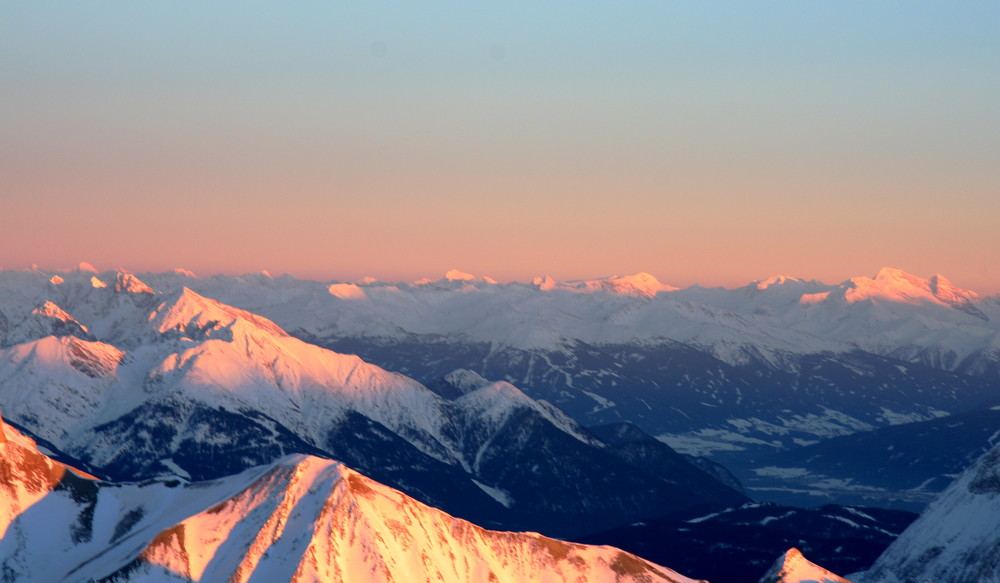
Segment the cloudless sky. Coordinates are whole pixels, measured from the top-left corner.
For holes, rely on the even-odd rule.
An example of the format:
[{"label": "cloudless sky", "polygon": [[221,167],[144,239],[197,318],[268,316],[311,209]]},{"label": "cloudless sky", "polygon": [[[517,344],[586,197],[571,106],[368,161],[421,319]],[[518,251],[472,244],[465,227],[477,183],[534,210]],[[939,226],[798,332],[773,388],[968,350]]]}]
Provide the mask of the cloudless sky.
[{"label": "cloudless sky", "polygon": [[508,280],[543,274],[569,279],[649,271],[668,284],[738,285],[778,273],[836,282],[892,265],[925,277],[942,272],[959,285],[992,294],[1000,288],[1000,2],[839,1],[637,2],[64,2],[0,0],[0,266],[59,268],[84,262],[139,271],[185,267],[202,274],[267,270],[321,279],[436,277],[451,267]]}]

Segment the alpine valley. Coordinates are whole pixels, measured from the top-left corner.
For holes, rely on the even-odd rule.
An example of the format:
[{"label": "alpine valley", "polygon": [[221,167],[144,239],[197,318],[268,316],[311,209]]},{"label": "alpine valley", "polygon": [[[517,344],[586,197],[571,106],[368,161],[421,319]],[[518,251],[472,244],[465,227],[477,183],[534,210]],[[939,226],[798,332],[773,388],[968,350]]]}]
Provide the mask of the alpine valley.
[{"label": "alpine valley", "polygon": [[[982,297],[939,276],[923,279],[892,268],[834,285],[779,276],[735,289],[673,288],[646,274],[588,281],[505,283],[457,271],[422,282],[319,282],[259,274],[202,278],[181,269],[162,273],[101,272],[85,264],[72,271],[0,271],[0,411],[5,425],[0,475],[0,581],[658,581],[842,581],[830,568],[854,581],[999,581],[994,561],[1000,538],[989,517],[1000,432],[1000,296]],[[933,526],[960,515],[984,523],[948,540]]]}]

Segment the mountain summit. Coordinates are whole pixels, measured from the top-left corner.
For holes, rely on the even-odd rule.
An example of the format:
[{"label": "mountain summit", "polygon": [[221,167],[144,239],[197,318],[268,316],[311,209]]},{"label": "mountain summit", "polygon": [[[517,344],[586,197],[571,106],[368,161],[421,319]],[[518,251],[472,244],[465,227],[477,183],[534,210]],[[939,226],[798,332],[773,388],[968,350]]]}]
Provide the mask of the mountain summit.
[{"label": "mountain summit", "polygon": [[779,557],[769,571],[761,578],[759,583],[851,583],[851,582],[807,560],[797,548],[791,548],[783,556]]}]

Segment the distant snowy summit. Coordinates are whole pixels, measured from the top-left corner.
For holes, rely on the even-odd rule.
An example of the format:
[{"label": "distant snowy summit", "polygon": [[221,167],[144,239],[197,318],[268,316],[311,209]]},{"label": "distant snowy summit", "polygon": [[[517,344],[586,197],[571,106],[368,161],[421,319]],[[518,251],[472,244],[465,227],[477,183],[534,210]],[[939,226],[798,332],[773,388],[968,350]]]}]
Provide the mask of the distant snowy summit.
[{"label": "distant snowy summit", "polygon": [[558,282],[547,276],[537,277],[533,280],[532,284],[542,291],[556,290],[587,293],[597,293],[601,292],[622,295],[652,298],[661,292],[675,291],[680,288],[664,284],[648,273],[641,272],[633,275],[608,277],[591,280],[580,280],[565,282]]},{"label": "distant snowy summit", "polygon": [[[651,298],[660,292],[673,291],[679,288],[661,283],[652,275],[641,272],[633,275],[613,276],[589,280],[558,281],[546,275],[535,277],[529,285],[538,291],[551,291],[556,290],[566,292],[591,293],[604,293]],[[526,284],[518,282],[503,284],[491,277],[471,274],[453,268],[445,273],[442,279],[423,278],[414,282],[413,286],[428,287],[452,287],[456,284],[475,287],[492,286],[525,286]],[[367,277],[365,280],[351,285],[362,285],[372,287],[388,285],[383,282]]]}]

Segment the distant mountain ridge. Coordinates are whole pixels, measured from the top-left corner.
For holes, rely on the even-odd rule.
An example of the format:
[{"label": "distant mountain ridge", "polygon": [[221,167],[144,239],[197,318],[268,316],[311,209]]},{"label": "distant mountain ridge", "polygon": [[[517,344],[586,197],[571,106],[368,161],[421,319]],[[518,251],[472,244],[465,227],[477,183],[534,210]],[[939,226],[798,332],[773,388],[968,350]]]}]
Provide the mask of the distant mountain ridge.
[{"label": "distant mountain ridge", "polygon": [[[232,475],[261,464],[278,470],[268,478],[295,497],[303,491],[291,482],[307,474],[307,489],[341,496],[347,470],[320,457],[339,459],[426,502],[485,524],[576,536],[618,525],[626,535],[653,523],[649,516],[680,516],[702,502],[722,510],[662,526],[682,533],[722,525],[745,498],[723,468],[698,459],[702,471],[666,444],[726,461],[744,459],[762,475],[802,470],[803,485],[824,474],[835,487],[854,486],[859,471],[878,487],[930,496],[970,456],[998,440],[995,418],[1000,405],[996,343],[999,297],[984,298],[936,276],[924,280],[891,268],[835,286],[780,276],[735,290],[674,289],[643,277],[509,285],[458,271],[435,283],[388,285],[372,281],[321,284],[265,275],[200,279],[181,272],[149,275],[79,269],[74,272],[0,272],[0,410],[59,454],[60,460],[106,478],[149,478],[157,492],[189,492],[187,482]],[[882,557],[868,575],[878,579],[994,580],[996,535],[994,523],[998,457],[995,449],[967,471]],[[97,481],[50,460],[4,471],[19,478],[0,480],[17,507],[4,515],[32,520],[0,537],[4,573],[29,573],[39,545],[28,544],[41,531],[33,517],[69,513],[58,544],[76,558],[92,543],[124,554],[126,536],[148,512],[116,514],[92,496]],[[238,578],[252,571],[284,578],[335,568],[323,562],[290,563],[259,555],[262,571],[216,548],[217,560],[190,550],[219,543],[196,534],[234,526],[240,544],[259,545],[255,537],[269,527],[213,506],[182,515],[154,535],[153,545],[127,546],[139,562],[116,563],[116,579],[163,580],[214,570]],[[835,577],[789,550],[767,577],[784,582]],[[808,517],[789,510],[773,514],[744,506],[738,526],[766,526]],[[823,521],[871,531],[864,509],[823,510]],[[278,503],[281,498],[265,488],[234,503],[268,522],[259,502]],[[275,555],[296,556],[305,538],[277,536]],[[287,507],[318,518],[329,506],[314,499]],[[301,514],[281,511],[273,523],[297,529]],[[618,577],[646,569],[611,560]],[[939,439],[962,443],[955,451],[930,446]],[[190,509],[185,493],[165,507]],[[22,443],[26,437],[3,432],[0,441]],[[843,459],[837,442],[861,452]],[[787,465],[760,466],[766,459],[787,460]]]},{"label": "distant mountain ridge", "polygon": [[[585,427],[630,421],[685,454],[713,457],[727,463],[820,442],[826,439],[1000,405],[1000,297],[985,297],[959,288],[940,275],[924,279],[893,269],[831,285],[781,275],[734,289],[674,288],[644,274],[576,282],[538,278],[532,283],[500,284],[489,278],[453,270],[440,280],[406,284],[371,281],[324,283],[261,274],[200,278],[183,271],[149,274],[84,269],[65,273],[38,271],[0,272],[0,346],[11,347],[45,332],[83,339],[116,338],[114,346],[126,351],[146,340],[127,336],[149,324],[99,316],[119,312],[123,296],[143,305],[146,317],[166,297],[184,299],[184,290],[267,320],[292,336],[406,375],[428,386],[459,368],[515,386],[533,400],[552,403]],[[168,333],[221,338],[232,331],[226,327],[196,329],[225,314],[202,318],[194,327]],[[97,304],[86,298],[104,289]]]},{"label": "distant mountain ridge", "polygon": [[[268,315],[290,330],[300,329],[321,337],[329,335],[377,337],[407,335],[461,335],[469,341],[493,341],[519,348],[551,348],[565,340],[599,343],[670,340],[701,346],[728,363],[739,363],[748,356],[740,345],[755,344],[760,354],[861,350],[951,368],[984,350],[996,350],[1000,296],[985,297],[957,287],[940,274],[923,279],[897,269],[883,268],[873,277],[855,277],[836,285],[779,276],[734,289],[692,287],[683,289],[663,284],[647,273],[576,282],[558,282],[546,277],[533,282],[500,284],[491,279],[466,274],[413,284],[365,281],[332,285],[358,290],[351,297],[329,292],[330,285],[287,277],[273,278],[257,275],[198,279],[172,272],[142,275],[161,290],[187,284],[228,303]],[[280,311],[279,306],[308,304],[316,317],[308,318]],[[958,330],[942,335],[929,323],[936,321]],[[926,323],[905,322],[918,313]],[[937,348],[945,349],[951,356],[926,351]],[[841,322],[844,316],[853,316],[857,322]]]},{"label": "distant mountain ridge", "polygon": [[666,285],[647,273],[575,282],[559,282],[543,276],[530,283],[505,283],[453,270],[439,281],[423,280],[413,284],[381,282],[369,279],[357,282],[327,283],[261,274],[199,278],[184,270],[136,275],[120,270],[96,274],[87,268],[67,273],[40,271],[0,271],[0,287],[10,294],[36,298],[46,288],[107,285],[136,292],[174,292],[187,287],[227,304],[266,316],[288,330],[299,330],[318,337],[406,338],[412,335],[458,335],[468,342],[487,341],[522,349],[551,349],[566,341],[606,343],[675,341],[699,347],[732,365],[750,358],[779,358],[782,353],[852,352],[858,350],[945,368],[979,371],[1000,352],[1000,296],[985,297],[957,287],[940,274],[923,279],[897,269],[883,268],[873,277],[855,277],[834,286],[780,275],[735,289],[693,287],[681,289]]}]

